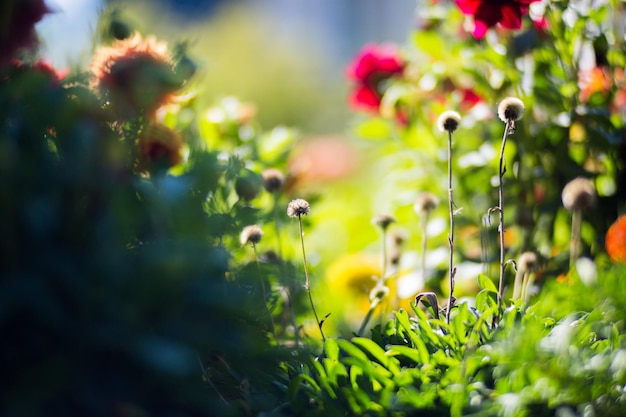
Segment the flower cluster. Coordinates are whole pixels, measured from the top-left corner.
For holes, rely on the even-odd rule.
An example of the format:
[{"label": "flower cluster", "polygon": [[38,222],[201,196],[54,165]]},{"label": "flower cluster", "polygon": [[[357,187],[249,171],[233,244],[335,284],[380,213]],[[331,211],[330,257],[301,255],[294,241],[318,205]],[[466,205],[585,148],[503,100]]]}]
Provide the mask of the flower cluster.
[{"label": "flower cluster", "polygon": [[356,109],[378,113],[382,97],[387,87],[388,80],[393,77],[400,76],[403,72],[405,67],[405,63],[396,47],[390,44],[380,45],[369,44],[364,46],[354,61],[352,62],[347,71],[348,77],[356,84],[353,92],[350,98],[350,105]]}]

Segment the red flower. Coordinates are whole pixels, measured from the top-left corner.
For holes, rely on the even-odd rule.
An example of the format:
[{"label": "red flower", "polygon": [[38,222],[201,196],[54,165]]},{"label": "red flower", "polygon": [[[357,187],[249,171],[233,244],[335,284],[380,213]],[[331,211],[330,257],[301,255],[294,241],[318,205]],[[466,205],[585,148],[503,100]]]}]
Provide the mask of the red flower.
[{"label": "red flower", "polygon": [[117,40],[111,47],[99,47],[91,63],[91,70],[93,74],[92,86],[101,93],[106,96],[113,109],[121,118],[134,117],[143,112],[153,120],[157,108],[175,101],[177,91],[182,85],[181,80],[177,78],[174,69],[174,64],[168,50],[166,43],[157,41],[154,37],[143,38],[137,34],[132,37],[122,40]]},{"label": "red flower", "polygon": [[626,214],[617,219],[608,230],[606,234],[605,247],[610,259],[614,262],[626,263]]},{"label": "red flower", "polygon": [[498,24],[507,29],[520,29],[522,16],[527,13],[529,4],[540,1],[541,0],[456,0],[457,5],[465,15],[472,15],[474,19],[474,27],[473,34],[475,38],[480,39],[484,37],[488,29]]},{"label": "red flower", "polygon": [[356,86],[350,98],[350,103],[354,108],[377,112],[379,108],[380,102],[385,89],[385,81],[394,76],[401,74],[404,70],[405,64],[400,56],[397,48],[392,45],[377,45],[369,44],[364,46],[357,57],[349,66],[347,70],[347,74],[349,78],[356,82]]}]

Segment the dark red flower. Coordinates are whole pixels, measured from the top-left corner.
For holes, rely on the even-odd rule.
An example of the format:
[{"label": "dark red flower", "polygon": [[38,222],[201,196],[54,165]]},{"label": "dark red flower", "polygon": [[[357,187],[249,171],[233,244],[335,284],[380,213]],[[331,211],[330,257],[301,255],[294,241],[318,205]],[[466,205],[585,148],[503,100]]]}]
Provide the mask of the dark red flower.
[{"label": "dark red flower", "polygon": [[405,68],[405,63],[401,57],[397,48],[392,45],[377,45],[369,44],[364,46],[355,59],[349,66],[347,70],[347,74],[350,79],[356,82],[356,86],[350,98],[350,103],[354,108],[377,112],[379,108],[380,102],[385,89],[385,82],[392,77],[401,74]]},{"label": "dark red flower", "polygon": [[474,27],[473,34],[475,38],[480,39],[484,37],[488,29],[498,24],[507,29],[521,29],[522,15],[527,13],[529,4],[540,1],[541,0],[456,0],[457,5],[465,15],[472,15],[474,19]]}]

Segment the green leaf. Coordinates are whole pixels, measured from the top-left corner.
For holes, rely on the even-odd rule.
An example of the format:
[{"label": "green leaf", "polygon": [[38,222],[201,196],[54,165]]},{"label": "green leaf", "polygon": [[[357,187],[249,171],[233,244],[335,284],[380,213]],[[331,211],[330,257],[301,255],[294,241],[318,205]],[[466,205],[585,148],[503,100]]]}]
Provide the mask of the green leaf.
[{"label": "green leaf", "polygon": [[[308,375],[304,374],[297,374],[291,381],[287,393],[287,398],[293,400],[296,396],[299,390],[304,390],[307,388],[315,392],[319,392],[320,388],[316,381]],[[332,391],[328,394],[335,395]]]},{"label": "green leaf", "polygon": [[429,362],[429,353],[425,345],[420,339],[419,345],[412,348],[406,346],[394,345],[389,348],[388,354],[394,356],[400,355],[417,364],[425,364]]},{"label": "green leaf", "polygon": [[483,289],[496,293],[498,292],[498,290],[492,280],[487,276],[483,274],[479,274],[478,276],[478,280],[480,288]]},{"label": "green leaf", "polygon": [[339,354],[339,348],[335,339],[329,338],[325,341],[324,349],[327,358],[331,360],[338,360]]},{"label": "green leaf", "polygon": [[390,358],[385,351],[381,347],[371,340],[367,338],[361,337],[356,337],[352,339],[353,343],[368,353],[374,358],[383,366],[394,374],[400,371],[399,366],[395,358]]}]

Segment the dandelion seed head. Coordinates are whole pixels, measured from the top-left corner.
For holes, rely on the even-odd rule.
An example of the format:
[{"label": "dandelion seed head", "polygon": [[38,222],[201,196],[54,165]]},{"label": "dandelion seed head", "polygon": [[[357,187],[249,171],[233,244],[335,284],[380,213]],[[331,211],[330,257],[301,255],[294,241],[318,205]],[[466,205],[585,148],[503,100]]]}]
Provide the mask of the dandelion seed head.
[{"label": "dandelion seed head", "polygon": [[263,236],[263,232],[259,225],[251,225],[244,227],[240,235],[240,241],[242,246],[249,243],[256,244],[260,242]]},{"label": "dandelion seed head", "polygon": [[442,132],[447,132],[451,133],[455,131],[458,127],[460,123],[461,117],[459,113],[454,111],[444,111],[439,117],[437,123],[438,128]]},{"label": "dandelion seed head", "polygon": [[281,190],[284,184],[285,179],[283,173],[277,169],[269,168],[262,172],[262,176],[264,188],[270,193],[277,192]]},{"label": "dandelion seed head", "polygon": [[525,111],[525,107],[523,103],[520,99],[513,97],[507,97],[501,101],[498,107],[498,116],[502,122],[507,123],[512,121],[516,121],[521,119]]},{"label": "dandelion seed head", "polygon": [[397,220],[392,216],[388,214],[378,214],[372,219],[372,223],[375,225],[379,226],[384,231],[393,223]]},{"label": "dandelion seed head", "polygon": [[436,209],[439,205],[439,199],[433,194],[428,192],[424,192],[419,194],[414,204],[414,209],[417,214],[422,215],[427,214],[431,212]]},{"label": "dandelion seed head", "polygon": [[597,196],[596,189],[591,180],[583,177],[578,177],[566,184],[562,191],[562,198],[563,206],[568,210],[587,210],[595,205]]},{"label": "dandelion seed head", "polygon": [[296,199],[291,201],[288,205],[287,212],[288,217],[299,217],[303,215],[308,215],[310,211],[310,205],[306,200],[302,199]]}]

